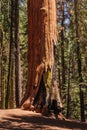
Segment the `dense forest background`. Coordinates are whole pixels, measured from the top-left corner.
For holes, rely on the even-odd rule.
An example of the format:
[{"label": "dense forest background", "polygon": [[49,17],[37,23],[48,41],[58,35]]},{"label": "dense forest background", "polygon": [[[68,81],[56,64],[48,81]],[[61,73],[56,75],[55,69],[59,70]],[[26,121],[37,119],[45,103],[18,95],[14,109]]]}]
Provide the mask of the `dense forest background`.
[{"label": "dense forest background", "polygon": [[[61,92],[60,90],[63,106],[63,112],[66,117],[69,118],[80,120],[84,121],[87,120],[87,37],[87,1],[85,0],[57,0],[57,5],[56,3],[57,10],[58,36],[58,42],[56,46],[55,47],[55,52],[56,68],[58,84],[60,88]],[[26,88],[27,76],[27,65],[28,67],[27,50],[28,46],[27,43],[28,39],[27,38],[28,30],[27,5],[27,0],[10,0],[12,1],[6,0],[1,0],[0,3],[0,108],[2,109],[19,107],[20,103],[21,100],[24,94]]]}]

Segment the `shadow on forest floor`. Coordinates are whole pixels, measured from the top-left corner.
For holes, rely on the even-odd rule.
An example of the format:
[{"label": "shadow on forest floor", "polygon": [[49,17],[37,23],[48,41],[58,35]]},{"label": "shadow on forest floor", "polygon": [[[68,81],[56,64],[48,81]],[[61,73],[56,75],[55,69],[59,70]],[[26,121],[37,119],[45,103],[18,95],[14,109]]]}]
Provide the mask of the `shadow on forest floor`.
[{"label": "shadow on forest floor", "polygon": [[[63,120],[53,119],[41,116],[39,113],[39,115],[37,114],[32,113],[34,114],[32,114],[24,112],[26,113],[22,115],[18,113],[18,116],[16,112],[15,114],[13,113],[9,114],[6,116],[2,116],[0,120],[0,130],[27,130],[25,129],[30,130],[87,130],[87,125],[86,123],[82,123],[74,121],[69,120],[67,121]],[[1,110],[0,112],[1,114]]]}]

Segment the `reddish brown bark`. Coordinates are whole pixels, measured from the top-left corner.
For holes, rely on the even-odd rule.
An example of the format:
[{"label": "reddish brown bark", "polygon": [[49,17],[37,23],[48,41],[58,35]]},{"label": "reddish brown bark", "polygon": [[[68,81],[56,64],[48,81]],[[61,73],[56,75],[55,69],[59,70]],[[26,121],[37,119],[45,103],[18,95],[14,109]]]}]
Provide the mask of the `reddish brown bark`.
[{"label": "reddish brown bark", "polygon": [[[31,104],[33,104],[34,106],[36,97],[40,99],[43,97],[45,98],[43,93],[45,92],[45,90],[47,91],[47,89],[43,80],[44,74],[50,71],[51,74],[54,62],[54,42],[58,41],[57,40],[57,36],[56,11],[56,5],[55,0],[28,0],[28,31],[29,29],[28,36],[28,60],[29,58],[28,65],[28,78],[27,82],[26,91],[24,97],[22,101],[22,108],[24,109],[31,108]],[[42,95],[40,95],[42,90],[43,90]],[[48,93],[49,92],[47,92],[44,94]]]}]

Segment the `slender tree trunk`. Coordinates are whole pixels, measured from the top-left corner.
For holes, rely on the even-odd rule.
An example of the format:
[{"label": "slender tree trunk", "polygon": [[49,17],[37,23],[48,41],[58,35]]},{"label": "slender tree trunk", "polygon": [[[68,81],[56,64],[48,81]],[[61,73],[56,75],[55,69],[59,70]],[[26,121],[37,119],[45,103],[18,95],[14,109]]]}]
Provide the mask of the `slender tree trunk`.
[{"label": "slender tree trunk", "polygon": [[60,60],[59,55],[58,54],[58,67],[59,65],[58,72],[58,79],[60,91],[60,96],[61,94],[61,76],[60,63],[59,59]]},{"label": "slender tree trunk", "polygon": [[10,18],[11,16],[10,21],[11,19],[10,24],[10,42],[9,53],[9,57],[8,70],[7,83],[6,93],[5,102],[5,108],[9,108],[10,104],[10,93],[11,81],[10,83],[11,79],[11,65],[12,57],[13,53],[12,55],[13,49],[13,28],[14,24],[13,26],[14,16],[13,10],[14,6],[13,5],[13,1],[11,1],[11,14]]},{"label": "slender tree trunk", "polygon": [[2,51],[3,37],[3,33],[1,28],[0,31],[0,37],[1,35],[0,40],[0,100],[1,104],[0,107],[3,108],[4,108],[4,93],[3,95],[4,90],[4,88],[3,90],[4,86],[2,86],[3,80],[3,74],[2,61]]},{"label": "slender tree trunk", "polygon": [[21,83],[20,68],[20,55],[19,40],[19,0],[15,0],[15,22],[14,20],[15,24],[15,76],[16,74],[15,79],[15,88],[16,92],[15,90],[16,102],[16,106],[18,107],[20,103],[21,97]]},{"label": "slender tree trunk", "polygon": [[[61,58],[62,70],[62,89],[66,88],[65,87],[65,64],[64,51],[64,30],[62,30],[61,33]],[[65,26],[63,24],[62,22],[62,26]]]},{"label": "slender tree trunk", "polygon": [[[28,60],[28,78],[26,87],[26,91],[21,103],[23,109],[31,109],[31,106],[34,105],[34,109],[37,106],[41,106],[41,110],[45,105],[48,106],[49,106],[50,96],[52,86],[54,86],[54,91],[56,87],[57,88],[58,88],[57,83],[54,82],[56,79],[53,81],[52,76],[53,76],[54,60],[54,43],[55,43],[57,39],[56,16],[56,5],[55,0],[28,0],[28,31],[29,29],[28,36]],[[35,102],[36,97],[40,90],[40,88],[44,89],[44,92],[42,92],[43,97],[42,95],[42,100],[40,100],[41,98],[39,98],[38,103]],[[60,99],[59,92],[58,90],[58,95],[56,100],[60,102],[61,105]],[[42,85],[43,87],[43,88],[41,87]],[[46,95],[45,97],[43,96]],[[41,95],[41,92],[40,93]]]},{"label": "slender tree trunk", "polygon": [[66,117],[69,118],[70,116],[70,58],[69,56],[69,60],[68,71],[68,82],[67,95],[67,110]]},{"label": "slender tree trunk", "polygon": [[[0,105],[1,103],[1,98],[2,100],[1,95],[2,83],[1,77],[2,79],[2,43],[3,39],[2,41],[3,37],[2,39],[3,35],[2,37],[3,32],[2,34],[2,28],[0,28]],[[0,2],[0,16],[1,14],[1,6],[2,4],[0,0]],[[1,104],[0,107],[1,109]],[[1,20],[0,22],[1,24]]]},{"label": "slender tree trunk", "polygon": [[[77,50],[77,58],[78,62],[77,60],[78,68],[78,73],[79,79],[79,83],[83,82],[82,73],[82,69],[81,56],[80,48],[79,35],[79,28],[78,15],[78,7],[79,3],[78,5],[78,0],[75,0],[74,2],[75,14],[75,18],[76,32],[76,36]],[[81,84],[79,87],[80,87],[80,102],[81,116],[81,121],[85,121],[84,107],[84,103],[83,92],[81,88]]]},{"label": "slender tree trunk", "polygon": [[[2,88],[2,80],[1,81],[2,73],[1,73],[1,70],[2,70],[2,47],[0,46],[0,102],[1,102],[1,88]],[[1,108],[1,105],[0,105],[0,108]],[[1,34],[1,33],[0,33]],[[1,42],[0,42],[1,43]],[[1,103],[0,103],[1,104]]]},{"label": "slender tree trunk", "polygon": [[[2,76],[1,69],[2,71],[2,40],[1,33],[2,35],[2,30],[0,28],[0,105],[1,103],[1,94],[2,82],[1,78]],[[1,0],[0,2],[0,16],[1,14]],[[1,109],[1,104],[0,107]]]},{"label": "slender tree trunk", "polygon": [[64,47],[64,18],[65,20],[64,15],[64,5],[65,1],[61,2],[60,0],[60,3],[62,14],[61,29],[60,37],[61,39],[61,88],[62,98],[63,102],[67,102],[65,100],[65,90],[66,92],[65,83],[66,83],[65,80],[65,60]]},{"label": "slender tree trunk", "polygon": [[[2,30],[0,28],[0,93],[1,91],[1,85],[2,87],[1,82],[1,76],[2,64],[2,40],[1,33],[2,35]],[[0,16],[1,14],[1,0],[0,2]],[[1,100],[1,92],[0,94],[0,102]]]},{"label": "slender tree trunk", "polygon": [[11,71],[10,84],[10,95],[9,104],[9,108],[12,108],[10,109],[14,108],[15,104],[15,79],[14,81],[15,77],[15,57],[16,56],[12,55],[11,64]]},{"label": "slender tree trunk", "polygon": [[3,57],[3,30],[1,28],[0,33],[0,37],[1,35],[0,44],[1,42],[0,46],[1,44],[0,49],[0,88],[1,92],[0,90],[0,96],[1,106],[0,106],[3,110],[5,107],[5,79],[3,65],[3,61],[2,63]]},{"label": "slender tree trunk", "polygon": [[[1,17],[0,26],[1,24],[0,29],[0,106],[3,110],[5,107],[5,86],[4,83],[5,85],[4,79],[5,77],[4,76],[3,63],[3,30],[2,21],[2,17]],[[2,1],[0,1],[0,16],[3,16],[2,15]]]}]

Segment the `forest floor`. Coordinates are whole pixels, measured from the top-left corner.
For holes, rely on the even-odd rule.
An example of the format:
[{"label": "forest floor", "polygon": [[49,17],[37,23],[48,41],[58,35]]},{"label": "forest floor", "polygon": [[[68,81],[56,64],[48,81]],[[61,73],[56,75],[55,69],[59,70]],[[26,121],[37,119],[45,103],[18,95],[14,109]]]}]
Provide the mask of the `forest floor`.
[{"label": "forest floor", "polygon": [[11,109],[7,110],[0,110],[0,130],[87,130],[87,123],[83,123],[75,121],[69,120],[64,120],[54,119],[50,117],[50,118],[43,116],[39,113],[32,112],[30,111],[26,111],[19,109]]}]

